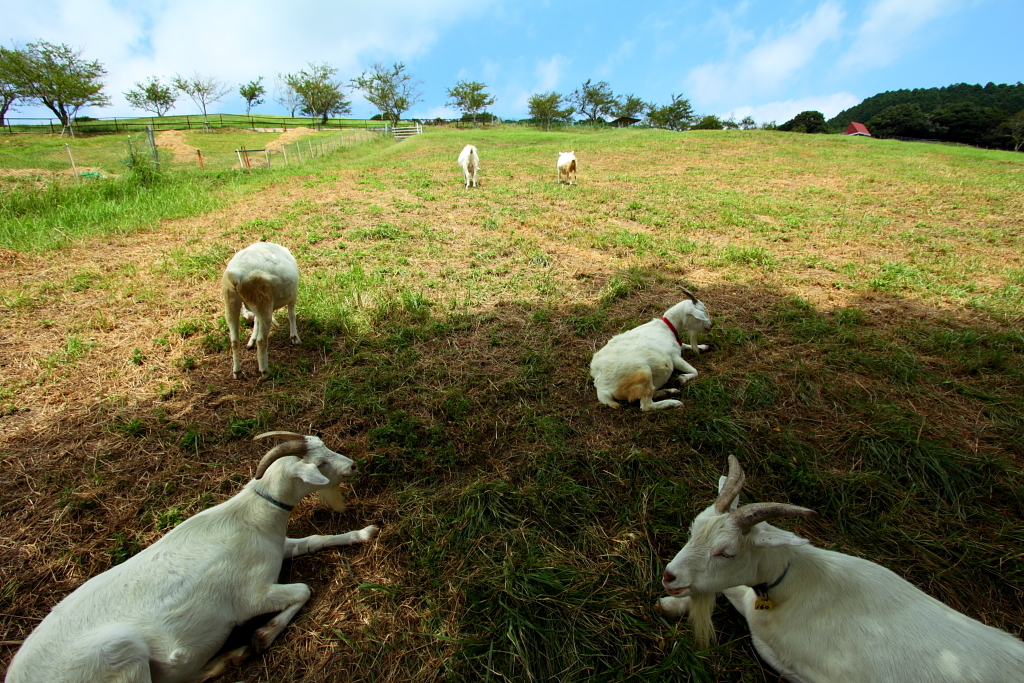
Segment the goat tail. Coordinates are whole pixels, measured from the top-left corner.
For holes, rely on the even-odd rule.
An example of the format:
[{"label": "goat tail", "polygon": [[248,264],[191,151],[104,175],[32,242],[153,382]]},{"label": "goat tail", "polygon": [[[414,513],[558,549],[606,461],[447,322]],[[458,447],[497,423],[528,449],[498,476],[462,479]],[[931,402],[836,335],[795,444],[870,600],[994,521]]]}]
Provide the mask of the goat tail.
[{"label": "goat tail", "polygon": [[270,310],[273,303],[273,296],[272,277],[263,271],[257,270],[242,274],[234,273],[227,271],[226,276],[230,279],[239,295],[248,308],[254,312]]}]

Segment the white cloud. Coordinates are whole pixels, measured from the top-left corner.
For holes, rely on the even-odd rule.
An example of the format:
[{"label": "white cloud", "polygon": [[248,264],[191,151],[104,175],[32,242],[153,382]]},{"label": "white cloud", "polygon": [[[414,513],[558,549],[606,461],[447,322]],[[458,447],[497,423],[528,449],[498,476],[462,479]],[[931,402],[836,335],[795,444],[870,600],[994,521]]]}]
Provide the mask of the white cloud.
[{"label": "white cloud", "polygon": [[807,67],[818,50],[824,43],[838,39],[841,35],[841,24],[845,15],[841,7],[831,0],[826,0],[811,14],[804,16],[792,31],[784,35],[764,40],[739,58],[721,63],[708,63],[693,68],[687,77],[688,91],[696,101],[703,103],[717,103],[754,94],[776,94],[803,69]]},{"label": "white cloud", "polygon": [[622,40],[618,48],[611,54],[607,58],[597,72],[600,77],[609,77],[615,70],[618,66],[630,58],[633,54],[636,40]]},{"label": "white cloud", "polygon": [[842,111],[858,104],[863,99],[847,92],[842,92],[829,95],[813,96],[774,102],[758,105],[736,107],[722,115],[722,118],[733,118],[738,121],[749,115],[759,124],[772,121],[781,124],[803,111],[814,110],[822,112],[826,119],[830,119]]},{"label": "white cloud", "polygon": [[[359,74],[373,61],[408,61],[425,54],[447,27],[468,16],[483,12],[485,4],[470,0],[393,0],[385,11],[371,3],[340,3],[322,2],[285,8],[272,0],[214,3],[203,0],[145,3],[140,0],[48,0],[5,8],[5,34],[22,43],[42,38],[84,48],[84,57],[101,61],[108,69],[107,90],[116,105],[108,110],[89,112],[104,115],[129,112],[121,94],[149,75],[168,77],[176,73],[213,75],[232,84],[233,93],[224,102],[234,97],[236,85],[262,75],[269,84],[277,73],[297,70],[311,61],[325,61],[339,68],[339,77],[345,80]],[[176,111],[188,114],[194,107],[190,102],[180,103]]]},{"label": "white cloud", "polygon": [[568,66],[569,60],[561,54],[556,54],[547,60],[538,62],[535,71],[535,75],[537,79],[535,92],[548,92],[554,90],[560,81],[562,77],[564,69]]},{"label": "white cloud", "polygon": [[912,35],[928,22],[958,9],[958,0],[879,0],[867,10],[865,20],[858,30],[853,44],[840,61],[840,67],[873,67],[884,66],[893,62],[907,49]]}]

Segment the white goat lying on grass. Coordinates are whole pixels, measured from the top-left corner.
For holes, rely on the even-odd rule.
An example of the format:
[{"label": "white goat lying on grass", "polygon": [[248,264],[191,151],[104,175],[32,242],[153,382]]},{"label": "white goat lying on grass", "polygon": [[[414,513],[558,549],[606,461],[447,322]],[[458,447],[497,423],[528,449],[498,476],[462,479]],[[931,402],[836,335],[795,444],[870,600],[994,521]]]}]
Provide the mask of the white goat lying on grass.
[{"label": "white goat lying on grass", "polygon": [[[705,305],[690,292],[683,289],[689,298],[673,306],[661,317],[615,336],[601,349],[595,353],[590,368],[600,403],[619,409],[620,401],[640,401],[641,411],[681,407],[683,402],[672,399],[657,401],[652,400],[670,394],[679,394],[677,389],[658,390],[668,381],[674,370],[680,370],[679,384],[683,385],[697,376],[697,371],[682,358],[682,350],[703,351],[707,346],[697,344],[697,333],[711,331],[713,324],[707,314]],[[690,344],[682,343],[678,335],[681,330],[689,331]]]},{"label": "white goat lying on grass", "polygon": [[310,597],[310,589],[303,583],[277,584],[283,560],[332,546],[350,545],[368,541],[378,533],[375,525],[340,535],[286,538],[289,511],[306,495],[315,491],[326,504],[339,512],[345,506],[338,484],[355,473],[354,461],[326,448],[319,438],[286,432],[269,432],[256,437],[285,439],[262,458],[254,478],[235,496],[184,521],[153,545],[119,565],[91,579],[58,604],[25,641],[9,666],[5,683],[189,682],[217,677],[230,664],[240,663],[251,651],[246,646],[212,660],[235,626],[263,613],[279,613],[253,635],[252,650],[261,651],[268,647]]},{"label": "white goat lying on grass", "polygon": [[479,169],[479,158],[477,148],[471,144],[467,144],[460,153],[458,158],[458,162],[464,173],[466,188],[473,186],[478,188],[478,184],[476,176]]},{"label": "white goat lying on grass", "polygon": [[271,242],[258,242],[240,251],[230,260],[222,277],[222,291],[231,344],[233,375],[235,379],[241,378],[241,361],[239,331],[239,314],[244,311],[247,319],[252,319],[254,323],[252,332],[246,346],[250,349],[256,343],[258,368],[261,376],[266,377],[268,369],[268,342],[275,310],[287,306],[291,341],[294,345],[300,343],[296,323],[295,313],[299,276],[298,265],[287,248]]},{"label": "white goat lying on grass", "polygon": [[976,621],[939,602],[885,568],[870,561],[810,546],[807,540],[767,524],[764,520],[794,516],[817,517],[813,510],[782,503],[756,503],[738,507],[738,496],[745,477],[735,456],[729,456],[729,476],[720,478],[718,499],[693,520],[690,540],[667,566],[662,582],[671,597],[663,597],[656,606],[662,613],[678,617],[688,613],[699,645],[707,647],[714,635],[711,617],[716,594],[722,592],[747,620],[754,645],[762,658],[791,683],[1019,683],[1024,680],[1024,643],[1009,634]]},{"label": "white goat lying on grass", "polygon": [[577,161],[573,150],[566,152],[559,152],[559,156],[556,164],[557,178],[558,183],[561,183],[564,176],[566,183],[570,185],[576,180],[577,166]]}]

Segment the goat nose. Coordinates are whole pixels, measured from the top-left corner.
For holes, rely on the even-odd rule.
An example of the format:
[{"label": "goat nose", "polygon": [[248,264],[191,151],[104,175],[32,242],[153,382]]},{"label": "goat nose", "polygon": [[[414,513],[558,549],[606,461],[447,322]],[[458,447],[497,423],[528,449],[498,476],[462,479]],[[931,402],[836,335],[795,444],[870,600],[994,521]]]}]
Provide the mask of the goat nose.
[{"label": "goat nose", "polygon": [[675,581],[677,577],[669,571],[665,570],[663,574],[663,583],[671,583]]}]

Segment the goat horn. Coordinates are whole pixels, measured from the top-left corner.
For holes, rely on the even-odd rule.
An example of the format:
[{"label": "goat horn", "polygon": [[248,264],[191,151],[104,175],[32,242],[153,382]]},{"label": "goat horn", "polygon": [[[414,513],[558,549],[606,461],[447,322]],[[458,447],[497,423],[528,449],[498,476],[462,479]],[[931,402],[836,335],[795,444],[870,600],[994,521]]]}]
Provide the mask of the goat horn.
[{"label": "goat horn", "polygon": [[786,517],[804,517],[815,518],[820,517],[816,511],[798,506],[784,503],[754,503],[741,506],[730,514],[742,533],[746,533],[756,524],[764,520]]},{"label": "goat horn", "polygon": [[269,432],[264,432],[252,438],[256,441],[266,438],[279,438],[288,441],[292,441],[301,440],[305,438],[304,436],[293,432],[283,431],[273,431]]},{"label": "goat horn", "polygon": [[689,297],[694,304],[700,303],[699,302],[698,298],[690,291],[684,287],[681,287],[682,291]]},{"label": "goat horn", "polygon": [[731,454],[728,459],[729,465],[729,473],[725,482],[714,504],[715,511],[721,514],[727,512],[733,501],[739,493],[745,481],[745,475],[736,457]]},{"label": "goat horn", "polygon": [[254,479],[261,479],[271,464],[280,458],[291,455],[300,456],[304,455],[307,451],[308,446],[304,437],[299,436],[299,440],[291,439],[283,443],[277,445],[264,455],[257,467]]}]

